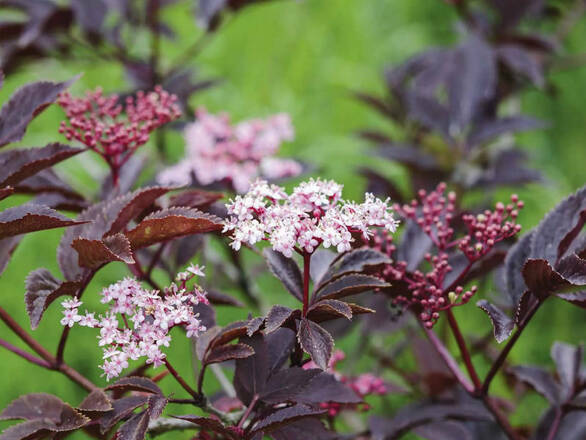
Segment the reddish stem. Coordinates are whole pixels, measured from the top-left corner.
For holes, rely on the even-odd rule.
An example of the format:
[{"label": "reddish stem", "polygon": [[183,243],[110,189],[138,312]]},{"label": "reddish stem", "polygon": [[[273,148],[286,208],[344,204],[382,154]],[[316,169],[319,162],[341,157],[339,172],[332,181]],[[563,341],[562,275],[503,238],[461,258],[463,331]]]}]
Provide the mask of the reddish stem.
[{"label": "reddish stem", "polygon": [[305,317],[307,314],[309,303],[309,293],[310,271],[310,266],[311,254],[304,252],[303,255],[304,270],[303,277],[303,316]]},{"label": "reddish stem", "polygon": [[555,440],[556,437],[559,429],[563,413],[561,408],[557,407],[559,408],[556,408],[556,412],[554,420],[552,424],[548,433],[547,440]]},{"label": "reddish stem", "polygon": [[39,366],[49,369],[51,368],[51,364],[50,364],[45,360],[37,357],[17,347],[2,339],[0,339],[0,346],[1,346],[30,362]]},{"label": "reddish stem", "polygon": [[6,310],[0,307],[0,319],[22,340],[32,349],[40,356],[48,362],[53,364],[55,360],[50,352],[29,335],[27,331],[22,328],[10,315]]},{"label": "reddish stem", "polygon": [[250,415],[259,398],[259,397],[256,393],[245,411],[242,417],[238,423],[237,428],[242,428],[243,425]]},{"label": "reddish stem", "polygon": [[166,359],[165,357],[164,362],[166,366],[169,371],[181,386],[191,395],[195,398],[199,397],[198,393],[189,386],[186,382],[180,375],[172,366],[169,362],[167,358]]},{"label": "reddish stem", "polygon": [[198,395],[203,395],[203,384],[206,367],[207,366],[202,364],[202,366],[198,376],[197,387],[197,392],[200,394]]},{"label": "reddish stem", "polygon": [[455,338],[461,354],[465,365],[469,375],[474,385],[475,391],[480,391],[482,384],[473,364],[463,336],[460,330],[457,322],[453,313],[451,309],[448,309],[446,313],[447,313],[448,321],[450,327]]}]

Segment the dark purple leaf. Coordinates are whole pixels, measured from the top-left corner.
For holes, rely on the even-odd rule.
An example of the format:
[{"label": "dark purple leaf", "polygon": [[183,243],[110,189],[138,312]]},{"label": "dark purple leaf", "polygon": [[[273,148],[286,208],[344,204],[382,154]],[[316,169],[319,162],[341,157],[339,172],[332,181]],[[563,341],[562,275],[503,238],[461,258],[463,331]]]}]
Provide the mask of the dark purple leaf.
[{"label": "dark purple leaf", "polygon": [[508,252],[504,262],[504,276],[508,294],[514,306],[518,304],[527,288],[522,273],[523,268],[531,253],[531,243],[534,230],[523,235],[520,239]]},{"label": "dark purple leaf", "polygon": [[27,312],[31,322],[32,330],[37,328],[45,311],[53,301],[60,297],[65,295],[74,296],[78,291],[82,287],[83,283],[79,282],[57,280],[47,269],[41,268],[31,272],[27,277],[25,284],[25,301]]},{"label": "dark purple leaf", "polygon": [[149,397],[148,404],[148,409],[149,415],[152,419],[156,419],[160,417],[163,411],[168,403],[168,399],[164,395],[160,394],[154,394]]},{"label": "dark purple leaf", "polygon": [[509,337],[514,328],[514,321],[508,317],[505,313],[496,306],[483,299],[477,302],[477,306],[487,313],[491,321],[493,328],[494,336],[497,342],[501,343]]},{"label": "dark purple leaf", "polygon": [[561,386],[561,396],[564,401],[570,398],[576,390],[581,378],[581,367],[583,355],[583,350],[581,346],[574,346],[556,341],[552,347],[551,352],[551,356],[555,363]]},{"label": "dark purple leaf", "polygon": [[328,283],[334,278],[345,274],[362,271],[369,266],[376,266],[390,263],[391,261],[388,256],[374,249],[368,248],[360,248],[349,252],[342,255],[333,261],[325,275],[322,278],[322,285]]},{"label": "dark purple leaf", "polygon": [[43,170],[36,174],[20,182],[16,185],[15,190],[18,193],[32,194],[47,193],[57,193],[70,198],[84,201],[84,198],[75,191],[69,185],[59,178],[52,168],[48,168]]},{"label": "dark purple leaf", "polygon": [[425,439],[430,440],[476,440],[465,424],[452,421],[448,421],[444,422],[440,422],[432,423],[415,428],[413,432]]},{"label": "dark purple leaf", "polygon": [[89,34],[99,34],[103,26],[107,11],[107,6],[104,0],[94,0],[90,1],[84,0],[71,0],[71,6],[75,15],[76,21],[79,24],[83,31]]},{"label": "dark purple leaf", "polygon": [[397,203],[401,203],[404,199],[402,193],[394,183],[384,176],[374,171],[367,168],[361,168],[359,171],[360,175],[367,179],[367,184],[366,191],[374,194],[379,197],[390,197]]},{"label": "dark purple leaf", "polygon": [[229,324],[225,327],[219,330],[216,336],[212,339],[210,343],[209,348],[213,348],[217,346],[222,345],[241,337],[247,335],[248,326],[248,321],[238,321]]},{"label": "dark purple leaf", "polygon": [[196,355],[201,362],[205,356],[206,352],[209,347],[211,341],[217,336],[221,329],[221,327],[216,326],[209,328],[196,339]]},{"label": "dark purple leaf", "polygon": [[78,225],[85,222],[71,220],[53,209],[32,203],[26,204],[10,208],[0,212],[0,239],[35,231]]},{"label": "dark purple leaf", "polygon": [[450,135],[460,135],[468,125],[476,119],[482,106],[493,97],[496,81],[496,62],[493,50],[480,36],[470,35],[468,41],[457,49],[455,53],[453,69],[456,74],[452,74],[448,84],[449,106],[449,116],[450,120],[449,127]]},{"label": "dark purple leaf", "polygon": [[129,391],[137,391],[147,393],[162,394],[161,390],[155,382],[148,378],[139,376],[131,376],[129,377],[125,377],[121,379],[106,387],[105,390],[120,391],[126,392]]},{"label": "dark purple leaf", "polygon": [[517,306],[515,310],[515,314],[514,319],[517,326],[522,325],[530,315],[533,310],[538,306],[541,300],[528,289],[521,297]]},{"label": "dark purple leaf", "polygon": [[77,409],[81,411],[96,412],[102,412],[109,411],[113,409],[110,399],[103,390],[98,389],[91,392],[79,405]]},{"label": "dark purple leaf", "polygon": [[240,301],[225,293],[212,289],[206,288],[207,294],[207,298],[211,304],[216,305],[227,305],[237,307],[244,307],[244,304]]},{"label": "dark purple leaf", "polygon": [[419,148],[407,145],[387,144],[383,144],[378,147],[377,154],[380,156],[389,160],[401,163],[411,169],[426,172],[430,170],[437,170],[439,166],[438,162],[434,156],[423,151]]},{"label": "dark purple leaf", "polygon": [[250,319],[247,324],[247,330],[246,334],[250,337],[251,336],[258,331],[263,324],[264,322],[264,318],[258,317],[256,318]]},{"label": "dark purple leaf", "polygon": [[303,286],[303,278],[299,268],[295,261],[291,258],[287,258],[281,253],[268,248],[263,250],[263,254],[266,260],[271,273],[279,279],[290,293],[299,300],[303,301],[303,294],[302,290]]},{"label": "dark purple leaf", "polygon": [[149,411],[143,411],[134,415],[120,427],[116,434],[116,440],[144,440],[150,419]]},{"label": "dark purple leaf", "polygon": [[377,416],[372,417],[369,422],[373,440],[381,440],[398,438],[405,433],[419,426],[423,426],[430,423],[443,422],[449,420],[491,420],[492,416],[480,405],[470,403],[466,404],[432,403],[418,403],[404,407],[392,418],[385,418]]},{"label": "dark purple leaf", "polygon": [[313,377],[299,393],[297,397],[297,401],[302,403],[315,404],[326,402],[331,402],[343,404],[354,404],[362,402],[362,398],[357,395],[351,388],[337,379],[333,374],[323,372]]},{"label": "dark purple leaf", "polygon": [[175,195],[170,198],[170,207],[185,207],[201,209],[205,209],[215,202],[223,198],[224,194],[217,192],[211,192],[198,189],[194,189]]},{"label": "dark purple leaf", "polygon": [[523,150],[512,148],[497,152],[496,156],[491,158],[489,164],[473,185],[475,187],[489,187],[503,185],[519,185],[533,182],[540,181],[542,177],[539,171],[526,167],[527,155]]},{"label": "dark purple leaf", "polygon": [[298,440],[302,439],[321,440],[334,440],[339,439],[339,436],[335,433],[326,429],[322,422],[316,418],[307,418],[294,422],[290,423],[280,428],[271,431],[271,437],[275,440]]},{"label": "dark purple leaf", "polygon": [[193,423],[203,428],[220,434],[226,437],[231,440],[241,440],[239,436],[234,432],[226,428],[219,420],[211,418],[189,415],[183,416],[172,416],[175,418]]},{"label": "dark purple leaf", "polygon": [[534,52],[519,45],[511,44],[506,44],[497,48],[497,54],[499,58],[512,72],[525,77],[537,87],[542,88],[545,84],[544,69],[543,62],[540,55],[536,56]]},{"label": "dark purple leaf", "polygon": [[13,426],[4,431],[0,437],[4,440],[29,438],[29,435],[43,431],[58,432],[72,431],[80,428],[88,423],[90,419],[79,413],[70,406],[53,395],[41,393],[23,395],[8,405],[0,415],[0,420],[23,419],[28,421],[14,426]]},{"label": "dark purple leaf", "polygon": [[342,301],[330,299],[325,299],[313,304],[308,310],[307,318],[312,321],[317,322],[321,322],[342,317],[351,320],[352,316],[352,310],[348,303]]},{"label": "dark purple leaf", "polygon": [[282,327],[285,323],[292,321],[296,317],[300,315],[298,310],[293,310],[285,306],[279,305],[274,305],[271,309],[267,315],[265,322],[265,328],[264,333],[268,335],[273,332]]},{"label": "dark purple leaf", "polygon": [[91,240],[83,238],[74,239],[71,245],[77,252],[79,257],[78,262],[80,267],[92,269],[97,269],[107,263],[116,261],[123,262],[127,264],[135,264],[132,254],[130,243],[123,233],[119,233],[114,235],[106,237],[102,240]]},{"label": "dark purple leaf", "polygon": [[209,214],[204,213],[196,209],[176,207],[158,211],[148,216],[144,219],[133,229],[125,233],[133,249],[137,249],[184,236],[200,233],[216,231],[220,230],[222,227],[221,219]]},{"label": "dark purple leaf", "polygon": [[400,261],[407,261],[407,271],[413,271],[418,268],[419,264],[423,261],[424,256],[431,248],[432,242],[429,236],[412,220],[408,220],[406,223],[401,242],[398,246],[397,251],[397,259]]},{"label": "dark purple leaf", "polygon": [[0,275],[2,274],[9,262],[12,255],[19,243],[23,236],[14,236],[0,240]]},{"label": "dark purple leaf", "polygon": [[297,402],[297,398],[304,393],[305,388],[314,377],[323,372],[318,369],[305,370],[299,367],[290,367],[277,372],[270,377],[265,386],[262,393],[259,396],[259,400],[271,404],[278,404],[286,402]]},{"label": "dark purple leaf", "polygon": [[299,329],[297,335],[298,340],[303,350],[310,355],[317,366],[324,370],[328,369],[328,364],[331,357],[334,345],[334,341],[331,335],[321,326],[307,319],[302,318],[299,325]]},{"label": "dark purple leaf", "polygon": [[113,410],[106,413],[103,417],[99,419],[100,429],[101,433],[103,434],[107,432],[112,428],[121,420],[131,415],[135,409],[136,409],[148,403],[148,396],[144,395],[136,395],[121,398],[114,401],[113,404]]},{"label": "dark purple leaf", "polygon": [[370,290],[390,287],[390,285],[384,281],[378,278],[372,276],[359,274],[348,274],[335,279],[331,282],[322,285],[312,299],[313,302],[324,299],[339,299],[343,297],[360,293]]},{"label": "dark purple leaf", "polygon": [[475,127],[468,137],[468,144],[472,146],[484,143],[504,134],[537,129],[544,126],[543,122],[533,118],[521,115],[516,116],[512,116],[495,119],[491,119],[479,122]]},{"label": "dark purple leaf", "polygon": [[500,25],[504,28],[512,27],[518,24],[518,22],[527,16],[538,11],[543,5],[543,0],[516,0],[514,3],[507,0],[489,0],[489,2],[500,15]]},{"label": "dark purple leaf", "polygon": [[222,10],[227,6],[228,0],[198,0],[197,13],[197,20],[200,25],[208,30],[212,29],[217,25],[213,22],[217,22],[218,16]]},{"label": "dark purple leaf", "polygon": [[574,226],[564,237],[560,242],[558,248],[558,260],[562,259],[566,255],[573,244],[576,244],[576,239],[579,235],[583,228],[586,223],[586,209],[581,211],[579,216],[576,220],[576,224]]},{"label": "dark purple leaf", "polygon": [[448,109],[433,98],[412,92],[407,97],[408,110],[411,117],[430,130],[434,130],[441,134],[446,140],[450,141],[451,137],[449,131]]},{"label": "dark purple leaf", "polygon": [[42,170],[77,154],[85,150],[67,146],[59,143],[53,143],[41,148],[15,149],[0,153],[0,166],[4,172],[0,180],[0,186],[14,185],[23,180],[37,173]]},{"label": "dark purple leaf", "polygon": [[[573,278],[580,282],[584,281],[583,276],[579,276],[574,273],[572,278],[566,279],[559,273],[553,269],[547,261],[543,259],[529,259],[523,267],[523,276],[526,284],[530,291],[540,299],[544,299],[552,294],[563,291],[569,288],[573,285],[571,279]],[[571,267],[564,267],[568,271],[572,269]],[[577,260],[582,261],[578,257]]]},{"label": "dark purple leaf", "polygon": [[0,147],[12,142],[21,140],[30,121],[40,113],[57,98],[58,94],[66,89],[76,78],[69,81],[58,83],[47,82],[45,81],[28,84],[18,90],[12,95],[10,99],[0,110]]},{"label": "dark purple leaf", "polygon": [[365,93],[359,92],[354,92],[353,94],[356,99],[366,104],[378,112],[382,115],[391,119],[395,119],[396,113],[393,108],[391,104],[376,96]]},{"label": "dark purple leaf", "polygon": [[284,408],[273,410],[267,415],[261,418],[253,427],[251,431],[253,433],[262,431],[266,433],[285,425],[303,418],[315,416],[323,414],[327,410],[299,404]]},{"label": "dark purple leaf", "polygon": [[573,293],[565,293],[557,294],[557,297],[562,299],[586,310],[586,291],[582,291]]},{"label": "dark purple leaf", "polygon": [[337,256],[335,252],[325,249],[318,248],[311,256],[310,269],[310,277],[314,284],[314,285],[318,285],[323,278],[332,262]]},{"label": "dark purple leaf", "polygon": [[15,190],[14,189],[13,187],[7,186],[8,187],[0,188],[0,200],[2,200],[8,197],[13,194]]},{"label": "dark purple leaf", "polygon": [[243,359],[255,354],[253,348],[246,344],[240,343],[235,344],[228,344],[217,346],[208,351],[203,361],[204,365],[223,362],[236,359]]},{"label": "dark purple leaf", "polygon": [[538,258],[544,258],[553,266],[562,255],[559,255],[560,245],[566,236],[574,230],[577,224],[581,222],[581,213],[586,210],[586,186],[585,186],[572,195],[566,198],[547,214],[537,227],[532,239],[531,246],[531,257]]},{"label": "dark purple leaf", "polygon": [[88,204],[85,200],[71,197],[56,193],[44,193],[34,198],[34,203],[50,207],[52,209],[69,211],[79,213],[88,208]]},{"label": "dark purple leaf", "polygon": [[520,380],[527,383],[548,400],[552,404],[557,404],[560,400],[560,391],[558,386],[549,373],[541,368],[529,366],[518,366],[511,368],[511,372]]}]

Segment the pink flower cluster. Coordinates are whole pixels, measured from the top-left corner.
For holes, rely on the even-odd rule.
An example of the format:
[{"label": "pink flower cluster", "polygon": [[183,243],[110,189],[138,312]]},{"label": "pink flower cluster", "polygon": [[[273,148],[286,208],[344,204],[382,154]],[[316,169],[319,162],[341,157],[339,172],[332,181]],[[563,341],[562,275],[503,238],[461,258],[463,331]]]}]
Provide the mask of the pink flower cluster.
[{"label": "pink flower cluster", "polygon": [[176,96],[165,91],[159,85],[154,91],[146,93],[141,91],[137,93],[135,98],[127,97],[122,106],[118,95],[104,96],[100,87],[92,92],[87,92],[86,96],[81,98],[73,98],[68,91],[59,95],[58,104],[65,110],[68,122],[62,121],[59,132],[64,134],[68,140],[75,139],[98,153],[106,160],[110,167],[119,169],[135,150],[149,140],[149,134],[158,127],[176,119],[181,115]]},{"label": "pink flower cluster", "polygon": [[196,337],[206,329],[193,311],[193,306],[202,303],[208,303],[205,292],[197,284],[187,290],[186,282],[197,276],[204,275],[198,266],[190,266],[187,271],[178,275],[179,285],[172,284],[162,292],[145,290],[136,279],[126,278],[102,290],[102,303],[111,305],[106,313],[95,318],[95,314],[87,312],[80,316],[78,309],[83,303],[75,298],[61,302],[64,308],[61,324],[70,327],[76,324],[82,326],[100,329],[99,346],[104,347],[103,356],[104,362],[101,368],[108,379],[119,376],[123,369],[128,368],[128,361],[146,357],[148,362],[156,367],[164,364],[166,355],[162,351],[162,347],[168,347],[171,341],[170,330],[174,327],[179,326],[184,328],[188,337]]},{"label": "pink flower cluster", "polygon": [[[430,252],[423,257],[430,267],[426,273],[420,270],[408,271],[406,261],[394,261],[383,269],[381,276],[396,286],[404,286],[404,293],[397,295],[394,299],[395,304],[415,307],[421,320],[427,328],[432,328],[439,317],[439,313],[452,307],[467,303],[477,291],[477,287],[473,286],[467,290],[459,285],[474,263],[489,253],[497,243],[513,236],[521,230],[521,226],[515,222],[519,211],[524,205],[515,194],[511,197],[512,203],[506,206],[498,202],[494,211],[487,210],[477,215],[465,214],[461,217],[469,232],[460,239],[454,239],[454,230],[450,224],[454,219],[456,196],[452,191],[445,196],[446,185],[442,183],[433,191],[427,194],[424,190],[418,192],[419,199],[403,206],[395,206],[396,211],[415,222],[431,240],[437,251],[433,256]],[[446,286],[446,277],[453,269],[449,262],[449,252],[453,249],[457,249],[464,253],[468,261],[468,265],[453,283]],[[392,237],[378,235],[373,238],[373,246],[392,257],[396,247],[392,244]]]},{"label": "pink flower cluster", "polygon": [[230,217],[225,223],[224,232],[232,231],[232,247],[236,250],[240,249],[242,243],[253,245],[262,240],[268,240],[274,249],[291,258],[293,251],[311,254],[320,245],[327,247],[335,247],[340,253],[349,250],[354,239],[353,234],[360,234],[367,239],[372,233],[369,228],[374,227],[383,227],[390,232],[395,232],[398,223],[394,218],[386,201],[378,199],[368,192],[365,196],[365,201],[360,204],[341,200],[343,186],[333,181],[311,179],[296,186],[290,196],[280,186],[270,185],[264,180],[255,181],[247,194],[235,197],[227,206]]},{"label": "pink flower cluster", "polygon": [[159,183],[166,185],[187,185],[192,183],[192,175],[201,185],[209,185],[215,182],[226,182],[238,193],[247,192],[251,181],[260,176],[269,179],[274,179],[295,176],[302,172],[302,166],[294,160],[273,157],[283,142],[293,140],[294,133],[289,116],[285,114],[277,114],[266,119],[254,119],[241,122],[232,126],[227,114],[211,115],[205,109],[201,108],[196,111],[197,120],[185,128],[185,136],[187,145],[186,157],[177,164],[162,171],[158,176]]},{"label": "pink flower cluster", "polygon": [[[359,397],[363,398],[369,395],[385,395],[389,392],[388,388],[383,379],[371,373],[365,373],[355,377],[346,376],[335,370],[336,364],[345,358],[345,354],[340,350],[336,350],[330,359],[328,366],[327,372],[334,375],[336,379],[350,387]],[[370,409],[367,404],[356,405],[348,404],[341,404],[333,402],[324,402],[319,405],[323,408],[328,410],[328,414],[331,418],[335,416],[344,409],[359,409],[364,411]],[[303,365],[303,369],[310,369],[319,368],[312,360]]]}]

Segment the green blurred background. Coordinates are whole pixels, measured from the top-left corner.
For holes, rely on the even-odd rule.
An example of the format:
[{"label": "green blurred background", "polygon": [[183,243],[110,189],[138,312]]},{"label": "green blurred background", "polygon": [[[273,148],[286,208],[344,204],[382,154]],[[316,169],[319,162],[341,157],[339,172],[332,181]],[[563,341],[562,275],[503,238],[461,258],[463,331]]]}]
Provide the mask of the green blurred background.
[{"label": "green blurred background", "polygon": [[[228,20],[194,61],[200,78],[222,78],[220,85],[193,96],[193,106],[205,105],[211,112],[228,111],[235,120],[281,112],[290,112],[296,131],[295,141],[283,147],[282,155],[298,157],[318,167],[313,173],[345,183],[345,197],[360,199],[365,183],[355,170],[360,166],[370,165],[404,185],[406,180],[400,168],[369,155],[368,145],[354,135],[357,130],[366,127],[387,127],[385,121],[350,96],[351,91],[383,92],[382,70],[386,65],[395,64],[429,47],[455,43],[458,35],[452,9],[440,1],[418,0],[373,1],[331,0],[279,1],[248,7]],[[586,92],[586,68],[579,68],[553,73],[554,94],[532,89],[521,98],[522,111],[550,122],[549,129],[519,135],[519,142],[527,147],[533,166],[544,172],[547,183],[498,192],[504,199],[511,190],[520,194],[527,204],[520,219],[526,231],[535,225],[543,215],[561,199],[584,184],[586,161],[583,103]],[[24,327],[29,327],[23,301],[25,275],[42,266],[59,275],[55,253],[62,230],[32,233],[23,240],[0,280],[0,302]],[[106,92],[124,90],[128,80],[118,66],[81,57],[65,61],[52,60],[34,64],[8,77],[0,94],[3,103],[17,87],[34,80],[65,80],[83,71],[83,77],[71,88],[74,95],[101,85]],[[561,301],[553,301],[536,317],[511,355],[515,362],[550,365],[549,348],[555,339],[575,343],[582,341],[585,328],[582,312]],[[0,408],[25,392],[50,392],[75,405],[85,396],[83,391],[58,374],[28,364],[7,351],[1,351]],[[92,329],[73,329],[66,354],[67,361],[98,384],[106,384],[97,368],[101,355]],[[177,40],[164,42],[162,53],[171,61],[198,38],[190,0],[168,8],[163,15],[179,33]],[[86,153],[57,166],[58,171],[85,195],[95,191],[105,170],[92,154]],[[62,139],[57,131],[63,113],[54,105],[32,123],[21,145],[38,146]],[[100,272],[84,296],[87,307],[101,310],[96,293],[127,274],[125,268],[115,262]],[[49,349],[55,349],[60,332],[60,305],[51,306],[34,336]],[[490,325],[485,315],[471,304],[464,310],[455,311],[470,333],[483,336]],[[177,335],[168,356],[188,378],[192,375],[188,341]],[[276,281],[264,274],[257,281],[267,304],[290,301]],[[537,396],[523,400],[513,422],[534,422],[546,404]],[[579,53],[586,40],[586,21],[580,21],[567,40],[567,53]],[[374,411],[390,415],[403,400],[393,396],[385,401],[373,398]],[[218,309],[219,323],[246,316],[247,310]],[[167,137],[175,158],[180,157],[184,145],[179,134]],[[337,344],[350,354],[360,335],[356,332]],[[0,335],[14,344],[24,346],[1,324]],[[356,373],[370,368],[367,360],[350,361]],[[146,35],[136,35],[136,51],[148,48]],[[161,382],[166,391],[177,390],[170,378]],[[214,387],[213,375],[208,375],[209,387]],[[496,392],[507,393],[499,382]],[[152,144],[145,147],[156,158]],[[484,373],[487,366],[475,358]],[[374,342],[384,348],[385,338]],[[24,200],[12,197],[10,204]],[[163,283],[164,274],[156,273]]]}]

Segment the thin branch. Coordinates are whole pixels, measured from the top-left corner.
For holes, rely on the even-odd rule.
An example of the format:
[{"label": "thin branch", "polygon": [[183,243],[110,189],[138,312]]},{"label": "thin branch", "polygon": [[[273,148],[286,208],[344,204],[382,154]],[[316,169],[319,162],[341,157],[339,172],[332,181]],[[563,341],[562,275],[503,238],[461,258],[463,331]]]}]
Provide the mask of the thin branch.
[{"label": "thin branch", "polygon": [[470,354],[467,348],[466,343],[451,309],[448,309],[447,312],[448,322],[453,334],[455,338],[461,354],[462,355],[462,359],[465,365],[469,375],[474,385],[475,391],[481,390],[482,384],[480,379],[472,362]]},{"label": "thin branch", "polygon": [[9,313],[4,309],[0,306],[0,319],[22,340],[33,350],[40,356],[48,362],[53,364],[55,360],[52,354],[39,343],[11,317]]},{"label": "thin branch", "polygon": [[166,366],[169,371],[177,381],[189,394],[195,398],[199,398],[201,395],[191,388],[181,376],[172,366],[169,362],[167,358],[166,359],[165,357],[164,362]]},{"label": "thin branch", "polygon": [[556,410],[554,421],[553,421],[547,436],[547,440],[555,440],[556,437],[561,423],[561,421],[563,414],[562,408],[558,407]]},{"label": "thin branch", "polygon": [[37,357],[17,347],[2,339],[0,339],[0,345],[8,350],[30,362],[39,366],[49,369],[51,368],[51,364],[45,360]]}]

